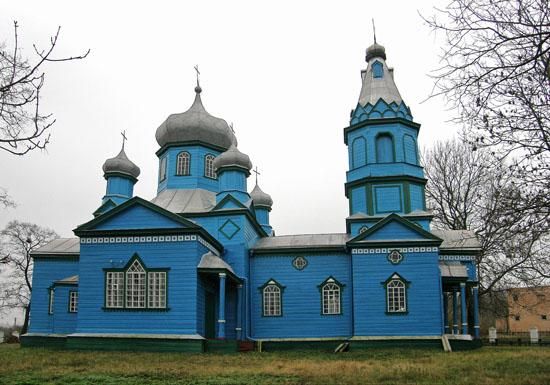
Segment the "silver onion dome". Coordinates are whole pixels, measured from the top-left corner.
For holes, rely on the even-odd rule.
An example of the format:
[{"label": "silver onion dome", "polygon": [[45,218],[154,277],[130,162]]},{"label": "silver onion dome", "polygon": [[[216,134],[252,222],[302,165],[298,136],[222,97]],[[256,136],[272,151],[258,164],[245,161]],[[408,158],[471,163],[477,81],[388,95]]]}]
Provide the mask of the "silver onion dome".
[{"label": "silver onion dome", "polygon": [[256,207],[261,206],[271,208],[273,204],[273,201],[270,195],[262,191],[260,187],[256,184],[256,185],[250,194],[251,197],[253,201],[253,205]]},{"label": "silver onion dome", "polygon": [[375,43],[373,44],[367,48],[365,60],[368,62],[373,58],[381,58],[385,60],[386,58],[385,48],[382,45]]},{"label": "silver onion dome", "polygon": [[252,167],[252,164],[250,160],[249,156],[239,151],[235,145],[231,145],[229,149],[218,156],[214,160],[213,164],[216,170],[219,170],[223,168],[234,167],[240,168],[245,170],[248,174]]},{"label": "silver onion dome", "polygon": [[102,168],[105,174],[116,173],[127,175],[137,179],[140,173],[140,169],[137,165],[130,161],[125,153],[124,148],[122,148],[119,154],[115,157],[106,160]]},{"label": "silver onion dome", "polygon": [[227,150],[231,145],[237,143],[233,132],[225,120],[210,115],[205,109],[202,103],[200,95],[202,88],[198,85],[195,89],[196,94],[195,99],[192,105],[187,111],[170,115],[158,128],[155,135],[158,143],[161,147],[171,143],[192,142],[201,142],[213,145]]}]

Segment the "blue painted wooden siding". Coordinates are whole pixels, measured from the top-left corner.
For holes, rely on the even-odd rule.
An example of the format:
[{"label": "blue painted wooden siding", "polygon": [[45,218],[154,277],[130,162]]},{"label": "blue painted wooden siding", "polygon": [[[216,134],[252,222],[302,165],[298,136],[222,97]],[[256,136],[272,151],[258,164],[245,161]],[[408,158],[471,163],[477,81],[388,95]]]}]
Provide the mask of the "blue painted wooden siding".
[{"label": "blue painted wooden siding", "polygon": [[412,135],[406,134],[403,141],[404,159],[406,163],[417,164],[418,164],[417,149],[416,142]]},{"label": "blue painted wooden siding", "polygon": [[411,211],[420,210],[425,210],[425,206],[424,187],[420,185],[414,184],[411,183],[409,187],[410,195],[410,197]]},{"label": "blue painted wooden siding", "polygon": [[238,191],[247,192],[247,179],[246,175],[244,171],[228,170],[222,170],[223,172],[218,176],[219,180],[219,191]]},{"label": "blue painted wooden siding", "polygon": [[360,137],[354,139],[352,145],[352,159],[351,168],[355,169],[363,166],[366,164],[367,150],[366,141],[364,137],[360,136]]},{"label": "blue painted wooden siding", "polygon": [[[387,259],[387,253],[381,254],[353,255],[354,325],[354,336],[433,336],[442,334],[441,292],[438,262],[438,255],[435,251],[431,253],[403,253],[405,259],[398,265],[393,265]],[[383,284],[395,271],[410,283],[407,292],[407,314],[386,314],[386,292]]]},{"label": "blue painted wooden siding", "polygon": [[76,329],[77,317],[77,313],[73,313],[69,312],[69,292],[78,290],[77,286],[55,286],[54,303],[54,314],[50,316],[52,319],[52,333],[61,334],[65,334],[74,333]]},{"label": "blue painted wooden siding", "polygon": [[[89,333],[140,333],[197,334],[197,266],[202,255],[208,250],[197,241],[183,241],[185,242],[92,244],[81,244],[80,271],[79,289],[80,289],[78,322],[77,331]],[[169,268],[167,279],[167,301],[168,311],[152,310],[104,310],[105,291],[105,273],[103,269],[124,267],[135,253],[138,253],[146,268]]]},{"label": "blue painted wooden siding", "polygon": [[403,198],[402,189],[401,185],[381,185],[377,186],[373,186],[374,195],[375,199],[374,205],[376,214],[395,213],[402,213],[404,210]]},{"label": "blue painted wooden siding", "polygon": [[395,239],[404,240],[404,239],[415,240],[425,239],[425,237],[417,232],[411,229],[396,221],[393,221],[388,223],[383,227],[366,237],[365,240],[391,240]]},{"label": "blue painted wooden siding", "polygon": [[[167,160],[167,166],[166,179],[158,183],[158,192],[168,189],[185,189],[200,188],[215,192],[219,192],[219,183],[217,179],[208,178],[204,176],[204,168],[205,164],[204,159],[206,155],[210,154],[216,157],[221,153],[202,146],[181,146],[177,147],[171,147],[164,152],[159,159],[159,168],[161,158],[166,156]],[[190,175],[186,176],[180,176],[176,175],[177,160],[177,156],[181,151],[186,151],[191,155],[190,164]]]},{"label": "blue painted wooden siding", "polygon": [[135,205],[97,225],[95,229],[100,230],[123,229],[144,229],[167,228],[181,228],[184,226],[180,223],[172,220],[148,208],[139,205]]},{"label": "blue painted wooden siding", "polygon": [[[296,255],[282,255],[274,256],[258,255],[251,257],[251,306],[252,338],[333,337],[350,336],[352,326],[351,296],[352,288],[350,258],[348,254],[324,254],[322,255],[304,255],[308,262],[307,267],[300,271],[294,268],[292,262]],[[318,286],[330,276],[345,285],[342,294],[342,305],[343,315],[321,315],[321,295]],[[282,296],[282,317],[262,317],[262,293],[258,288],[270,279],[274,279],[285,287]]]},{"label": "blue painted wooden siding", "polygon": [[117,176],[109,176],[107,179],[106,195],[103,198],[102,203],[104,203],[111,198],[115,203],[119,204],[124,202],[133,196],[133,190],[134,182],[128,178],[124,178]]},{"label": "blue painted wooden siding", "polygon": [[367,214],[368,213],[367,206],[366,186],[359,186],[351,190],[351,215],[360,212]]},{"label": "blue painted wooden siding", "polygon": [[[50,258],[48,259],[34,259],[32,301],[31,308],[29,332],[36,333],[53,333],[56,322],[54,318],[61,315],[55,308],[53,315],[48,314],[49,300],[49,289],[55,281],[79,274],[79,266],[77,260],[71,260]],[[54,296],[55,303],[62,307],[62,303],[65,299],[56,293]]]}]

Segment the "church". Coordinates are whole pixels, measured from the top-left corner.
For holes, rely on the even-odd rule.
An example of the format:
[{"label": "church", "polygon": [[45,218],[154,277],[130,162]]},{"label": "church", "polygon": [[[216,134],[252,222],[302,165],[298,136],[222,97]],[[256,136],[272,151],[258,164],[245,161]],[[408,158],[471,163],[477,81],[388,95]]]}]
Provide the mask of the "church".
[{"label": "church", "polygon": [[190,352],[256,350],[263,351],[294,348],[355,349],[389,345],[402,346],[431,345],[450,351],[479,343],[478,293],[476,259],[481,247],[471,231],[432,230],[425,197],[426,180],[419,159],[417,140],[420,129],[394,83],[393,69],[387,66],[385,48],[375,42],[366,51],[367,68],[361,72],[362,86],[357,104],[351,113],[349,125],[342,130],[349,157],[344,194],[349,202],[349,214],[345,220],[346,233],[277,236],[269,220],[274,201],[257,183],[250,190],[247,181],[253,167],[250,158],[239,150],[235,134],[226,121],[207,112],[201,100],[202,89],[197,82],[194,101],[187,111],[170,115],[157,129],[158,183],[157,196],[150,200],[132,194],[141,169],[122,151],[102,164],[107,191],[91,220],[74,228],[75,238],[59,238],[33,252],[34,268],[29,332],[22,336],[22,346],[50,346],[68,349],[185,351]]}]

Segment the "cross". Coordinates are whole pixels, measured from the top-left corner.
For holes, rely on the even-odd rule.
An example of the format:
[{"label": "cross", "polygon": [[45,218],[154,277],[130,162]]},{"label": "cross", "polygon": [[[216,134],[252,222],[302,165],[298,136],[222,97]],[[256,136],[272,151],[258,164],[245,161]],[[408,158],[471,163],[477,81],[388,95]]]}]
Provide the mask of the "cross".
[{"label": "cross", "polygon": [[260,175],[260,171],[259,173],[258,168],[257,165],[254,170],[251,170],[257,175],[255,176],[256,182],[256,186],[258,183],[258,175]]},{"label": "cross", "polygon": [[199,79],[200,73],[199,69],[198,64],[194,66],[195,72],[196,70],[197,86],[199,86]]},{"label": "cross", "polygon": [[122,133],[121,131],[121,134],[123,138],[122,149],[124,149],[125,142],[127,139],[126,135],[125,134],[125,129]]},{"label": "cross", "polygon": [[374,18],[372,18],[373,33],[374,35],[374,41],[375,45],[377,43],[376,40],[376,34],[375,27]]}]

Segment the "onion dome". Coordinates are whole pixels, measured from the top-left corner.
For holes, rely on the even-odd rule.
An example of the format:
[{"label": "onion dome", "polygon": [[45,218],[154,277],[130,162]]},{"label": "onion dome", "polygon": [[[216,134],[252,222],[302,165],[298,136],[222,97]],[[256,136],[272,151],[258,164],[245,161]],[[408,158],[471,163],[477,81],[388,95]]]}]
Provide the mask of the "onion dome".
[{"label": "onion dome", "polygon": [[262,191],[260,187],[256,184],[256,185],[250,194],[251,197],[253,201],[253,205],[256,207],[261,206],[271,209],[272,205],[273,205],[273,201],[270,195]]},{"label": "onion dome", "polygon": [[205,109],[202,103],[200,95],[202,91],[201,86],[196,86],[195,89],[196,94],[195,99],[191,107],[185,112],[170,115],[158,128],[155,135],[158,143],[161,147],[172,143],[191,142],[195,142],[199,141],[204,143],[213,145],[227,150],[231,145],[237,143],[232,130],[225,120],[210,115]]},{"label": "onion dome", "polygon": [[365,60],[368,62],[372,59],[375,58],[381,58],[385,60],[386,58],[385,48],[381,45],[376,43],[372,44],[368,49],[367,47]]},{"label": "onion dome", "polygon": [[126,155],[123,147],[120,152],[116,157],[108,159],[104,163],[102,168],[105,174],[109,174],[114,173],[127,175],[135,179],[139,176],[140,170],[138,166],[128,159],[127,155]]},{"label": "onion dome", "polygon": [[249,156],[239,151],[235,145],[231,145],[229,149],[218,156],[214,160],[214,166],[217,171],[223,168],[231,168],[233,167],[240,168],[246,171],[248,175],[250,175],[249,171],[251,170],[252,166]]}]

